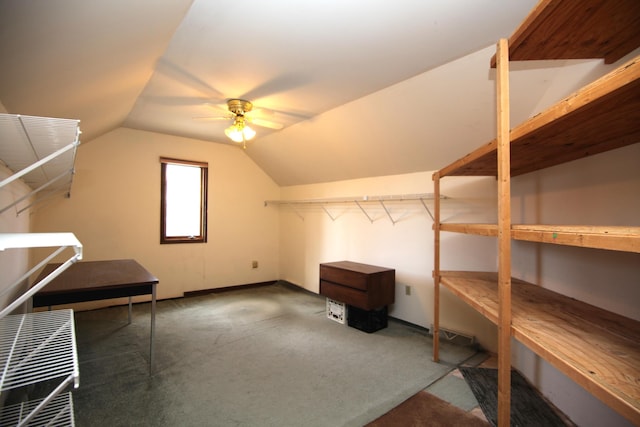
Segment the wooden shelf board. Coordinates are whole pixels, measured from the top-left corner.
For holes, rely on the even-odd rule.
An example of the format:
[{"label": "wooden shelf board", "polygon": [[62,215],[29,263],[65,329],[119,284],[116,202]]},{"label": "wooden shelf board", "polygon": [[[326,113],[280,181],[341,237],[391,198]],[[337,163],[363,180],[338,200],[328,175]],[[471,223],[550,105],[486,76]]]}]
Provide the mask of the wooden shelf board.
[{"label": "wooden shelf board", "polygon": [[591,248],[622,251],[640,253],[640,227],[608,226],[559,226],[537,225],[512,225],[512,238],[519,240],[557,244]]},{"label": "wooden shelf board", "polygon": [[[640,142],[640,56],[639,56],[557,103],[543,112],[529,119],[511,130],[511,175],[516,176]],[[439,171],[440,176],[497,176],[497,145],[495,139]]]},{"label": "wooden shelf board", "polygon": [[498,231],[497,224],[464,223],[440,223],[440,231],[454,232],[484,236],[497,237]]},{"label": "wooden shelf board", "polygon": [[[518,240],[555,244],[601,249],[640,253],[640,227],[624,226],[593,226],[571,225],[511,225],[512,238]],[[440,231],[456,232],[484,236],[497,237],[497,224],[462,224],[444,223],[440,225]]]},{"label": "wooden shelf board", "polygon": [[[636,0],[585,0],[577,1],[555,0],[543,0],[538,3],[509,39],[511,60],[587,59],[603,58],[606,63],[613,63],[640,46],[640,3]],[[491,66],[495,68],[495,56],[491,61]]]},{"label": "wooden shelf board", "polygon": [[[517,279],[512,279],[512,334],[517,339],[604,402],[636,424],[640,423],[640,322],[607,311]],[[487,272],[463,272],[441,271],[440,275],[442,284],[494,323],[498,321],[497,273]]]}]

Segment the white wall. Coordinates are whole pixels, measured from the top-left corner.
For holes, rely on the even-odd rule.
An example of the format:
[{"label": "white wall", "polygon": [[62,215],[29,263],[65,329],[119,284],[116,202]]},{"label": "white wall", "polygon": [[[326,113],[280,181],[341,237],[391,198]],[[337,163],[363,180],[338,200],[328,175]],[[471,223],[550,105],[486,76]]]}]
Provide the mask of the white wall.
[{"label": "white wall", "polygon": [[[18,285],[15,289],[9,289],[9,286],[21,277],[31,266],[29,263],[29,251],[26,249],[8,249],[4,251],[0,251],[0,276],[0,307],[6,307],[10,302],[14,300],[16,295],[22,291],[27,284]],[[19,232],[30,232],[30,217],[28,212],[17,215],[18,207],[13,207],[0,214],[0,233]],[[0,210],[32,191],[22,181],[18,180],[0,189]],[[12,175],[12,172],[0,162],[0,181]]]},{"label": "white wall", "polygon": [[[278,276],[278,213],[264,208],[262,201],[279,197],[279,188],[238,147],[123,128],[119,129],[78,147],[74,182],[70,199],[58,199],[38,209],[34,216],[34,232],[72,231],[84,245],[84,260],[134,258],[159,279],[158,298],[180,297],[184,292],[277,280]],[[160,245],[160,156],[209,162],[208,242],[204,244],[178,244]],[[252,260],[259,261],[259,269],[251,269]],[[85,304],[91,307],[104,304]]]},{"label": "white wall", "polygon": [[[331,219],[320,206],[291,208],[285,205],[278,208],[281,212],[280,237],[280,278],[289,281],[314,292],[319,292],[319,263],[348,260],[396,269],[396,288],[395,303],[390,309],[391,316],[429,328],[433,317],[433,221],[420,202],[388,203],[395,225],[391,222],[383,208],[378,205],[366,205],[367,213],[374,219],[373,224],[356,205],[330,205],[326,207],[335,219]],[[282,188],[282,199],[297,200],[355,196],[360,197],[402,194],[430,193],[434,190],[430,172],[361,179]],[[442,188],[441,193],[452,198],[443,202],[443,215],[480,221],[495,217],[494,209],[484,209],[495,204],[490,201],[495,199],[495,180],[490,177],[463,181],[451,178]],[[471,268],[495,270],[495,241],[481,237],[468,239],[464,242],[455,236],[443,236],[445,242],[444,268]],[[494,326],[459,300],[445,291],[442,300],[442,326],[475,335],[490,347],[495,340]],[[411,295],[405,295],[405,286],[411,286]],[[433,212],[433,201],[427,204]]]}]

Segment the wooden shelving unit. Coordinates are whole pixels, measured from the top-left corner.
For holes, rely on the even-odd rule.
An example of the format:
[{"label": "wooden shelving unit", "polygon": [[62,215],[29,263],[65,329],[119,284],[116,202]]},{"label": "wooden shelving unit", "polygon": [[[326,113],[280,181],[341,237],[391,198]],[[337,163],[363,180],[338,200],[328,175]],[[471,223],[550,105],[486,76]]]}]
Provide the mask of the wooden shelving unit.
[{"label": "wooden shelving unit", "polygon": [[[511,222],[511,204],[510,183],[512,177],[640,142],[640,56],[631,60],[537,115],[510,130],[508,74],[508,60],[602,58],[608,63],[615,62],[640,46],[640,2],[632,0],[596,0],[576,1],[542,0],[508,40],[501,40],[491,64],[497,67],[497,138],[433,174],[435,208],[434,295],[434,360],[438,360],[439,305],[440,283],[498,326],[498,422],[500,426],[510,426],[510,339],[514,337],[633,423],[640,425],[640,322],[610,312],[511,277],[511,239],[628,252],[640,253],[640,227],[572,225],[516,225]],[[440,222],[440,180],[448,176],[496,176],[498,184],[498,224],[444,224]],[[498,272],[440,272],[440,234],[444,231],[498,237]]]}]

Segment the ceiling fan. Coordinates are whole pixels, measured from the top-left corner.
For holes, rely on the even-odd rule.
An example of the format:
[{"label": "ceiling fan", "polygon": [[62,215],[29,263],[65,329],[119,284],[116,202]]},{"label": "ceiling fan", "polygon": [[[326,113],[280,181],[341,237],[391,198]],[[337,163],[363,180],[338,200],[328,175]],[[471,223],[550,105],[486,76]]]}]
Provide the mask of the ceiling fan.
[{"label": "ceiling fan", "polygon": [[[287,125],[303,120],[309,120],[313,115],[308,112],[267,108],[253,104],[249,99],[257,99],[262,100],[273,94],[291,90],[307,82],[299,75],[283,75],[263,82],[249,91],[234,98],[227,98],[224,93],[209,84],[207,80],[199,77],[191,71],[163,56],[158,62],[157,69],[159,74],[187,88],[191,92],[201,93],[204,97],[195,97],[191,96],[183,97],[149,96],[145,99],[151,102],[170,106],[201,105],[216,109],[218,114],[202,117],[191,117],[197,120],[232,120],[232,124],[224,133],[234,141],[246,146],[246,142],[255,136],[255,132],[249,125],[254,125],[270,129],[279,130],[284,128],[286,124],[280,123],[276,120],[281,118]],[[223,110],[225,114],[219,114],[219,110]]]},{"label": "ceiling fan", "polygon": [[243,144],[243,148],[246,148],[246,142],[252,139],[257,133],[250,127],[248,123],[254,124],[258,126],[279,130],[285,127],[281,124],[266,120],[248,116],[245,114],[253,110],[253,104],[247,100],[236,98],[227,99],[226,106],[231,114],[221,117],[203,117],[200,119],[213,120],[224,120],[233,119],[232,125],[225,130],[225,135],[235,142]]}]

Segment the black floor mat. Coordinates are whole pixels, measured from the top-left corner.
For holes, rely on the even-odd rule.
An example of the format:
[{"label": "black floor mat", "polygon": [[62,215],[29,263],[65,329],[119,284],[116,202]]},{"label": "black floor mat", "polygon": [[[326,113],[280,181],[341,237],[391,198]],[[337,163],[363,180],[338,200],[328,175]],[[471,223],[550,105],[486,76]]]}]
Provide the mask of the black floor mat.
[{"label": "black floor mat", "polygon": [[[554,410],[526,380],[516,371],[511,371],[511,426],[525,426],[564,427],[568,425],[558,416]],[[460,370],[475,396],[488,421],[495,426],[497,425],[497,369],[460,367]]]}]

